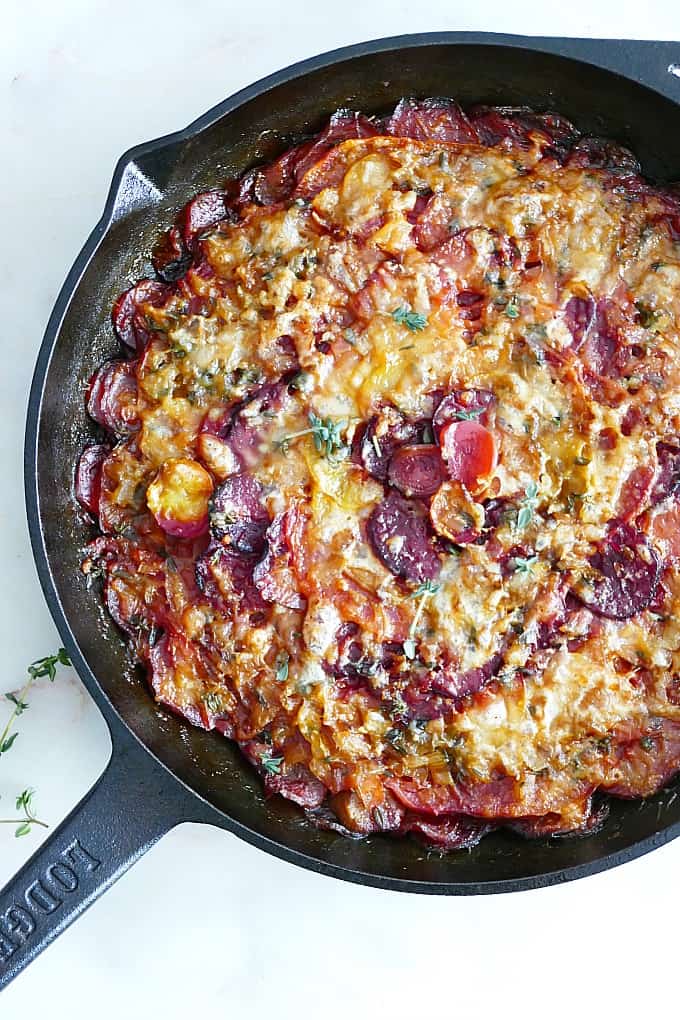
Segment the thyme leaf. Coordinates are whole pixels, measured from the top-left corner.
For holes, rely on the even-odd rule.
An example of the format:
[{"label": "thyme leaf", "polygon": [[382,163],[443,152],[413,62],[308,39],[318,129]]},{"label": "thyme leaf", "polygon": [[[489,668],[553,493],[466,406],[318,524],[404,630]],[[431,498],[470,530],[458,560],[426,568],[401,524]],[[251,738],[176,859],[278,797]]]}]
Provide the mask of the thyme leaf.
[{"label": "thyme leaf", "polygon": [[404,306],[399,306],[391,312],[392,317],[397,324],[403,325],[412,332],[418,332],[423,330],[427,324],[427,317]]}]

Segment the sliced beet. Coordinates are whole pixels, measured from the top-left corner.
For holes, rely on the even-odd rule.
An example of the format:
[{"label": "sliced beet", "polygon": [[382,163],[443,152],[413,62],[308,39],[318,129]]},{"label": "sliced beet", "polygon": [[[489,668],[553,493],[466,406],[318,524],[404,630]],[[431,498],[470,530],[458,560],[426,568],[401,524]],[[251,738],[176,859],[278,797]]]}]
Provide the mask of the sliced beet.
[{"label": "sliced beet", "polygon": [[318,808],[326,798],[327,790],[320,780],[313,775],[307,766],[302,763],[298,763],[291,765],[285,765],[280,773],[265,772],[264,779],[265,790],[268,794],[277,793],[284,797],[305,808],[310,809]]},{"label": "sliced beet", "polygon": [[629,521],[638,515],[648,504],[657,473],[654,464],[641,464],[634,468],[622,485],[617,514],[622,520]]},{"label": "sliced beet", "polygon": [[121,435],[134,431],[139,424],[136,404],[138,391],[135,364],[128,361],[116,360],[103,363],[91,377],[87,390],[86,403],[88,414],[99,424],[113,433]]},{"label": "sliced beet", "polygon": [[112,311],[113,324],[117,335],[122,344],[132,352],[141,353],[152,332],[144,316],[143,306],[148,303],[154,307],[162,307],[173,294],[173,287],[156,280],[144,279],[128,290],[122,293],[114,304]]},{"label": "sliced beet", "polygon": [[75,494],[82,506],[92,514],[98,515],[101,486],[101,475],[103,463],[110,453],[110,447],[102,444],[97,444],[86,447],[81,454],[76,470],[75,481]]},{"label": "sliced beet", "polygon": [[268,514],[261,501],[263,493],[260,483],[250,475],[238,474],[227,478],[216,490],[210,504],[210,523],[212,534],[220,540],[227,539],[229,547],[238,553],[261,556],[265,548],[265,535],[270,522]]},{"label": "sliced beet", "polygon": [[589,334],[595,322],[596,304],[591,295],[585,298],[578,296],[571,297],[564,308],[564,319],[573,339],[571,349],[578,351]]},{"label": "sliced beet", "polygon": [[184,246],[181,233],[178,227],[173,227],[162,236],[153,251],[152,260],[156,272],[163,283],[170,284],[175,282],[184,276],[192,261],[192,255]]},{"label": "sliced beet", "polygon": [[493,147],[506,140],[521,148],[528,149],[532,143],[532,137],[538,141],[543,154],[552,156],[561,161],[565,159],[578,133],[570,121],[560,115],[552,113],[539,114],[527,107],[499,107],[477,106],[470,112],[470,120],[482,144]]},{"label": "sliced beet", "polygon": [[488,425],[489,419],[489,413],[495,402],[495,397],[492,391],[481,389],[454,389],[443,398],[437,407],[433,420],[434,437],[439,441],[442,428],[450,422],[468,419],[476,420],[484,425]]},{"label": "sliced beet", "polygon": [[415,501],[407,500],[395,492],[391,492],[372,512],[367,525],[368,537],[376,554],[392,573],[409,580],[420,582],[433,579],[438,575],[441,564],[440,558],[434,547],[433,536],[424,507]]},{"label": "sliced beet", "polygon": [[423,141],[431,141],[445,143],[477,143],[479,139],[477,133],[465,114],[457,103],[449,99],[430,98],[425,100],[403,99],[399,102],[387,124],[387,133],[397,137],[405,137]]},{"label": "sliced beet", "polygon": [[381,133],[381,125],[362,114],[349,110],[342,109],[335,112],[331,117],[325,130],[314,139],[309,149],[298,162],[295,171],[296,182],[300,183],[306,172],[317,163],[333,148],[345,140],[373,137]]},{"label": "sliced beet", "polygon": [[306,598],[300,593],[297,579],[291,563],[291,544],[295,535],[295,509],[291,508],[275,517],[266,531],[267,548],[263,557],[256,565],[253,572],[253,580],[261,596],[266,602],[273,603],[295,610],[303,610],[306,606]]},{"label": "sliced beet", "polygon": [[607,376],[614,374],[620,343],[617,325],[615,320],[617,311],[615,303],[608,299],[599,299],[596,306],[594,326],[587,333],[579,349],[581,359],[589,370],[599,376]]},{"label": "sliced beet", "polygon": [[260,460],[262,443],[273,418],[279,414],[290,397],[288,386],[290,380],[288,377],[273,383],[268,383],[262,386],[234,411],[223,432],[223,437],[229,445],[243,467],[252,467]]},{"label": "sliced beet", "polygon": [[423,444],[402,446],[395,451],[389,463],[388,474],[389,483],[397,488],[406,496],[428,497],[434,495],[446,477],[446,470],[439,449],[436,445]]},{"label": "sliced beet", "polygon": [[221,612],[227,612],[227,600],[230,595],[239,599],[243,608],[251,610],[264,610],[266,605],[253,581],[253,571],[257,561],[255,557],[247,557],[235,552],[220,544],[211,543],[205,551],[196,561],[195,574],[198,588]]},{"label": "sliced beet", "polygon": [[296,184],[296,168],[313,147],[313,142],[306,142],[288,149],[277,160],[255,173],[253,185],[253,193],[256,200],[263,205],[270,205],[286,200],[292,193]]},{"label": "sliced beet", "polygon": [[439,670],[432,675],[431,680],[433,690],[457,699],[461,699],[467,696],[479,692],[499,671],[503,663],[503,653],[497,652],[483,666],[468,670],[462,673],[446,669]]},{"label": "sliced beet", "polygon": [[182,215],[182,235],[184,243],[188,249],[193,250],[200,235],[227,217],[226,197],[223,191],[209,191],[198,195],[185,206]]},{"label": "sliced beet", "polygon": [[378,126],[364,115],[346,110],[339,110],[334,113],[325,129],[313,139],[288,149],[274,162],[255,173],[253,187],[254,196],[261,204],[266,205],[285,201],[293,196],[304,175],[333,148],[344,140],[374,136],[379,133]]},{"label": "sliced beet", "polygon": [[360,463],[370,475],[380,481],[387,481],[390,462],[397,449],[402,446],[415,443],[418,439],[420,431],[417,424],[407,419],[394,409],[390,408],[371,418],[358,438],[354,459]]},{"label": "sliced beet", "polygon": [[589,562],[595,573],[588,584],[581,582],[574,593],[592,611],[607,618],[624,620],[637,615],[649,605],[654,597],[659,583],[660,566],[658,558],[644,534],[621,522],[613,522],[608,533]]},{"label": "sliced beet", "polygon": [[463,815],[452,815],[439,818],[430,818],[409,811],[399,829],[399,834],[414,833],[427,845],[446,851],[469,849],[477,845],[493,826],[490,822]]},{"label": "sliced beet", "polygon": [[641,167],[635,156],[626,148],[610,140],[597,137],[588,136],[580,139],[573,145],[566,165],[582,168],[586,168],[617,170],[625,170],[635,174],[640,173]]},{"label": "sliced beet", "polygon": [[667,498],[676,495],[680,490],[680,447],[667,443],[660,442],[657,446],[658,472],[651,491],[650,498],[651,504],[655,505]]},{"label": "sliced beet", "polygon": [[470,493],[474,494],[484,487],[488,478],[495,469],[498,459],[498,447],[493,433],[474,419],[448,422],[441,430],[440,435],[441,451],[449,476],[463,484]]},{"label": "sliced beet", "polygon": [[431,195],[421,199],[419,195],[414,208],[408,218],[414,224],[412,233],[414,241],[419,250],[425,252],[430,252],[450,238],[453,232],[454,215],[451,206],[441,195]]}]

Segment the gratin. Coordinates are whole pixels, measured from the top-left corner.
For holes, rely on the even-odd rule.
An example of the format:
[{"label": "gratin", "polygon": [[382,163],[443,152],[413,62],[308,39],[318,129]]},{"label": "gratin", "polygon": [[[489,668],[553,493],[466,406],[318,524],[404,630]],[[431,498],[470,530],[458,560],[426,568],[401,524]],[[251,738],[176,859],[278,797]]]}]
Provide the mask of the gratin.
[{"label": "gratin", "polygon": [[105,437],[82,452],[75,491],[100,528],[83,561],[86,574],[102,577],[106,606],[146,669],[155,699],[191,722],[236,740],[268,789],[296,801],[317,824],[351,834],[412,832],[442,849],[470,846],[496,825],[534,836],[590,831],[605,817],[606,797],[649,796],[680,770],[680,439],[680,197],[645,181],[632,154],[610,142],[582,137],[564,117],[481,107],[466,115],[449,100],[402,101],[384,121],[340,110],[321,134],[285,152],[276,162],[191,201],[154,251],[155,278],[141,280],[118,299],[112,317],[125,356],[104,363],[90,381],[86,405]]}]

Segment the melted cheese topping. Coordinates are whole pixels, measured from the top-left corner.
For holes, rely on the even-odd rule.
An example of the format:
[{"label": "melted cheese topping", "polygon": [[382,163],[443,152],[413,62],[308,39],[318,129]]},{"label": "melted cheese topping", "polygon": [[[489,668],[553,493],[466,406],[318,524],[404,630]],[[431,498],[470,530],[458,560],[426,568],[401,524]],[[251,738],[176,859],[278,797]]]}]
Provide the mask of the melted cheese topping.
[{"label": "melted cheese topping", "polygon": [[[554,624],[563,587],[582,572],[611,520],[624,514],[628,479],[639,465],[657,465],[657,442],[674,438],[679,427],[680,253],[672,234],[659,219],[661,198],[637,201],[604,172],[559,166],[539,149],[442,144],[380,137],[343,142],[308,173],[329,183],[285,208],[250,206],[235,225],[223,224],[203,241],[204,271],[189,270],[184,287],[161,308],[145,307],[155,331],[137,370],[139,431],[118,446],[105,466],[102,528],[122,534],[130,526],[155,555],[146,591],[125,589],[123,562],[140,557],[121,539],[107,562],[118,577],[119,616],[147,621],[137,636],[139,654],[151,660],[156,695],[203,726],[222,720],[270,780],[302,764],[340,802],[348,791],[356,802],[340,816],[347,826],[366,830],[365,813],[389,802],[388,781],[407,781],[419,788],[484,790],[504,776],[514,782],[512,803],[493,808],[482,796],[475,813],[504,817],[556,814],[566,827],[581,824],[591,790],[618,782],[622,741],[646,739],[661,719],[680,721],[680,708],[667,694],[680,658],[676,568],[666,568],[663,608],[622,621],[605,620],[583,609]],[[348,452],[363,423],[393,407],[410,420],[430,419],[442,394],[474,387],[494,393],[492,425],[499,449],[498,466],[479,499],[504,501],[505,511],[488,541],[444,551],[436,590],[423,594],[388,570],[367,539],[366,522],[386,491]],[[219,483],[244,467],[217,429],[205,435],[204,426],[281,374],[298,371],[283,405],[267,411],[254,401],[242,411],[259,444],[247,471],[261,483],[270,519],[296,505],[304,520],[289,562],[304,610],[272,602],[266,612],[244,609],[241,594],[222,578],[221,603],[198,592],[191,577],[196,548],[170,542],[151,521],[144,503],[145,488],[171,458],[196,458]],[[578,353],[565,310],[570,300],[590,297],[610,306],[629,358],[615,365],[610,349]],[[500,659],[478,691],[458,701],[429,686],[439,670],[458,677],[483,668],[496,656]],[[421,195],[429,196],[428,215],[445,229],[431,251],[413,242]],[[336,423],[341,447],[328,457],[309,433],[309,413]],[[151,626],[163,629],[165,645],[144,644]],[[555,626],[551,641],[539,647],[538,635],[545,624]],[[168,649],[167,634],[177,632],[186,644]],[[418,316],[412,329],[399,310]]]}]

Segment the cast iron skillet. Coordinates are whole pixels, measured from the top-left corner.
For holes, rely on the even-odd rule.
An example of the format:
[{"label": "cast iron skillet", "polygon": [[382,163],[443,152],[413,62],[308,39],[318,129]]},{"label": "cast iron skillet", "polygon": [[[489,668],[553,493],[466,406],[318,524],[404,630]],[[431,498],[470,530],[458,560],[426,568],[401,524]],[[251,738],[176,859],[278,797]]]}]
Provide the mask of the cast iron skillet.
[{"label": "cast iron skillet", "polygon": [[591,874],[644,853],[680,834],[680,800],[671,788],[642,803],[613,802],[609,821],[599,833],[582,838],[525,842],[503,832],[490,835],[471,851],[445,856],[429,854],[415,841],[377,837],[356,841],[313,828],[296,807],[279,797],[264,800],[260,782],[236,749],[222,737],[192,728],[155,706],[141,677],[131,668],[121,636],[100,609],[98,592],[87,590],[78,572],[82,547],[91,532],[76,509],[72,493],[73,469],[79,449],[94,433],[83,409],[83,386],[94,368],[117,348],[108,317],[113,298],[150,268],[146,259],[154,237],[191,195],[274,155],[299,134],[316,131],[333,110],[346,105],[369,113],[390,110],[403,95],[451,95],[463,103],[525,104],[566,114],[584,131],[620,140],[641,158],[647,174],[667,181],[680,176],[680,44],[639,42],[534,39],[473,33],[442,33],[386,39],[353,46],[300,63],[241,91],[178,133],[131,149],[118,163],[104,213],[67,278],[49,322],[36,367],[28,414],[25,455],[27,510],[33,548],[41,583],[60,634],[85,684],[109,723],[114,752],[100,781],[0,894],[0,984],[1,988],[161,836],[181,821],[209,822],[224,827],[258,847],[298,865],[339,878],[394,890],[442,894],[478,894],[534,888]]}]

